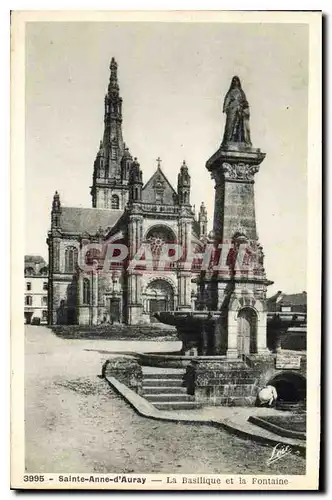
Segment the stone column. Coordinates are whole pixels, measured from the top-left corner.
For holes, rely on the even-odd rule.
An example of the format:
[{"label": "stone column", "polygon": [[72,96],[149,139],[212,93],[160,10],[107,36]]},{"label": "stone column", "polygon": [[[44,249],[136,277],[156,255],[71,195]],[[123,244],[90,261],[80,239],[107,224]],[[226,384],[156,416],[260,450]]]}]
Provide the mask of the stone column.
[{"label": "stone column", "polygon": [[180,270],[178,276],[178,310],[191,310],[191,275],[188,271]]},{"label": "stone column", "polygon": [[226,354],[228,358],[237,358],[238,356],[237,342],[238,328],[237,321],[234,317],[234,311],[229,311],[228,316],[228,343],[227,352]]},{"label": "stone column", "polygon": [[[134,268],[129,270],[127,275],[128,281],[128,324],[138,324],[141,320],[143,307],[141,291],[141,272]],[[139,215],[135,214],[129,216],[129,255],[132,260],[141,244],[142,238],[142,229],[143,217]]]},{"label": "stone column", "polygon": [[82,315],[81,309],[83,304],[83,273],[79,272],[78,276],[77,287],[77,297],[78,295],[77,311],[78,315],[77,320],[78,324],[83,324],[84,322]]},{"label": "stone column", "polygon": [[267,348],[267,312],[263,312],[259,313],[257,324],[257,353],[260,354],[267,354],[271,351]]},{"label": "stone column", "polygon": [[56,273],[60,272],[60,238],[53,238],[53,272]]},{"label": "stone column", "polygon": [[202,350],[201,355],[205,356],[209,354],[208,351],[208,343],[209,345],[208,338],[208,328],[205,322],[202,322],[202,333],[201,331],[202,344],[201,348]]},{"label": "stone column", "polygon": [[128,306],[127,304],[128,312],[128,324],[136,324],[141,321],[142,313],[143,309],[141,289],[141,276],[139,271],[132,270],[128,272]]},{"label": "stone column", "polygon": [[91,301],[91,324],[95,326],[98,322],[98,271],[93,271],[91,278],[91,292],[92,290],[91,296],[92,300]]},{"label": "stone column", "polygon": [[59,308],[60,304],[60,292],[59,285],[53,282],[52,285],[52,324],[56,325],[57,323],[57,309]]},{"label": "stone column", "polygon": [[223,330],[222,328],[221,319],[217,319],[214,324],[214,354],[217,355],[222,355],[222,334]]}]

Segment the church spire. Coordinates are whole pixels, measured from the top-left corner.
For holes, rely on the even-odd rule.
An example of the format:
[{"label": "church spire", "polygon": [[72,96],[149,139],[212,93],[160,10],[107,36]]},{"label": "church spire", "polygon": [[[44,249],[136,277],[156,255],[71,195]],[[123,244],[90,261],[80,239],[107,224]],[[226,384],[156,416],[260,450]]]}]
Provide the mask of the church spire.
[{"label": "church spire", "polygon": [[109,81],[106,94],[104,100],[104,131],[102,139],[94,166],[93,183],[91,190],[92,202],[93,207],[102,208],[112,208],[112,200],[115,195],[121,200],[120,208],[124,208],[126,202],[128,197],[128,174],[129,162],[127,162],[125,175],[123,175],[123,164],[122,160],[125,153],[125,149],[122,132],[122,97],[121,99],[118,78],[118,64],[113,56],[109,65],[110,71]]},{"label": "church spire", "polygon": [[188,167],[185,161],[183,161],[178,176],[178,189],[177,189],[179,201],[181,205],[189,205],[190,203],[190,189],[191,181],[190,176],[188,171]]},{"label": "church spire", "polygon": [[111,160],[119,160],[123,152],[122,123],[122,99],[119,94],[119,88],[117,71],[118,65],[113,57],[110,64],[110,78],[108,87],[108,91],[105,97],[104,131],[104,140],[103,138],[104,147],[108,147],[113,148],[111,152]]},{"label": "church spire", "polygon": [[115,61],[114,57],[112,57],[110,65],[110,79],[108,88],[108,92],[119,92],[119,87],[117,73],[118,66],[116,61]]},{"label": "church spire", "polygon": [[207,220],[208,222],[207,215],[207,210],[204,204],[204,202],[202,202],[200,208],[198,216],[199,230],[199,235],[200,237],[208,235],[207,234]]}]

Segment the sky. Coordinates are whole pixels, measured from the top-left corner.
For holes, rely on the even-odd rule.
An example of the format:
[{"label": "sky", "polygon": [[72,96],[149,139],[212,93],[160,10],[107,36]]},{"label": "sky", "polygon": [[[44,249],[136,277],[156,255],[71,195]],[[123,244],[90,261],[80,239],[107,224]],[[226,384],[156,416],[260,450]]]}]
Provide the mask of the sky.
[{"label": "sky", "polygon": [[50,227],[50,212],[54,191],[59,190],[62,205],[91,207],[90,187],[92,182],[93,164],[103,132],[104,96],[108,86],[110,61],[113,56],[117,59],[120,90],[123,101],[123,135],[132,155],[139,159],[145,183],[156,169],[156,158],[161,157],[164,172],[175,188],[180,166],[184,159],[189,167],[192,183],[191,200],[198,210],[201,200],[206,204],[209,216],[209,229],[213,227],[214,184],[205,166],[206,161],[218,148],[222,138],[225,120],[222,110],[222,103],[233,75],[239,75],[251,109],[250,125],[253,145],[267,154],[255,179],[256,214],[259,239],[264,248],[267,277],[275,283],[269,289],[269,295],[279,290],[289,294],[306,290],[307,215],[308,37],[308,27],[304,24],[159,23],[69,22],[32,22],[27,24],[26,34],[25,207],[25,254],[40,254],[47,260],[47,232]]}]

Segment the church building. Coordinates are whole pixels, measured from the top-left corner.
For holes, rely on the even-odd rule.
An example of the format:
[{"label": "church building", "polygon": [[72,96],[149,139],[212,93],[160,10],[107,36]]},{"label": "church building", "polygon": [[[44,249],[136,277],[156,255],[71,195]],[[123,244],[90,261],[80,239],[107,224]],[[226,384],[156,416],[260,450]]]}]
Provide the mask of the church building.
[{"label": "church building", "polygon": [[[122,126],[122,100],[120,96],[116,62],[113,57],[110,66],[110,80],[104,102],[104,132],[93,168],[93,178],[91,190],[92,208],[80,208],[63,206],[58,191],[54,195],[51,213],[51,225],[47,240],[49,252],[48,324],[72,324],[95,325],[110,321],[130,324],[147,323],[153,321],[155,312],[171,310],[190,310],[195,307],[196,284],[192,281],[196,274],[192,267],[188,269],[179,262],[170,262],[163,268],[155,264],[165,243],[181,245],[181,248],[200,248],[207,234],[207,212],[202,202],[197,219],[190,201],[191,180],[186,162],[179,161],[178,181],[176,189],[171,185],[161,167],[161,161],[157,159],[157,168],[151,178],[144,184],[142,171],[137,158],[133,157],[123,139]],[[120,243],[128,247],[128,258],[132,259],[143,245],[151,250],[152,264],[143,269],[129,267],[126,261],[112,263],[106,272],[102,262],[102,252],[88,256],[98,262],[93,272],[88,272],[80,266],[79,255],[86,244],[106,245],[110,241]]]}]

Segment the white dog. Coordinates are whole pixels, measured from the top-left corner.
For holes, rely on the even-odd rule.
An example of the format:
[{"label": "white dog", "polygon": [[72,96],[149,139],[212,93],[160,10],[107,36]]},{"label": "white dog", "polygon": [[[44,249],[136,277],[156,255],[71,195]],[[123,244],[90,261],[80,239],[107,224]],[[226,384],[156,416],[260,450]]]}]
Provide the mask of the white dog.
[{"label": "white dog", "polygon": [[277,392],[275,387],[271,385],[268,385],[259,391],[258,396],[261,405],[267,404],[268,406],[272,406],[273,404],[277,399]]}]

